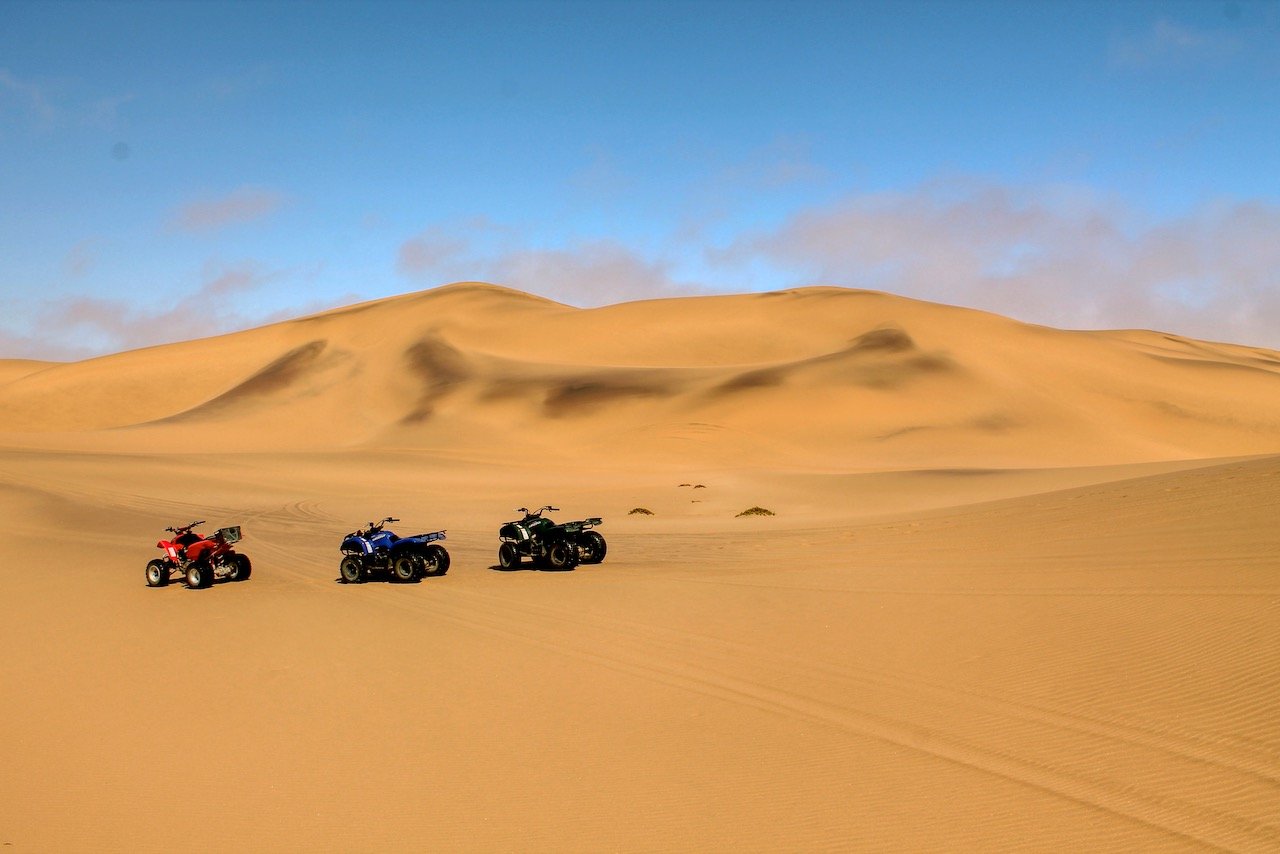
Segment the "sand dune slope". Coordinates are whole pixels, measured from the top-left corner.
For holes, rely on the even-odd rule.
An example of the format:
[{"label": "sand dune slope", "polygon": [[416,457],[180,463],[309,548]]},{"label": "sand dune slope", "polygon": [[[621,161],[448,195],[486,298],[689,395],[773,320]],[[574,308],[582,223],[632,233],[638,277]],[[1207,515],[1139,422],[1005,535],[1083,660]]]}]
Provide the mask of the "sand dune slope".
[{"label": "sand dune slope", "polygon": [[[744,518],[721,530],[623,514],[642,476],[616,476],[588,487],[552,472],[520,476],[437,460],[434,480],[449,499],[426,500],[407,456],[127,457],[22,452],[0,454],[5,535],[0,541],[6,763],[0,769],[0,839],[18,850],[423,850],[1203,850],[1273,851],[1280,843],[1280,724],[1273,712],[1279,666],[1280,458],[1208,465],[836,525]],[[568,573],[493,571],[494,528],[508,489],[556,489],[567,510],[603,512],[612,552],[605,564]],[[374,505],[400,507],[412,528],[448,526],[455,565],[447,576],[412,585],[336,583],[337,536]],[[195,516],[244,524],[255,578],[205,591],[144,588],[141,570],[161,522]],[[737,504],[769,487],[709,483]],[[917,474],[868,476],[910,491]],[[377,496],[346,487],[362,480],[380,483]],[[57,550],[33,550],[54,533]]]},{"label": "sand dune slope", "polygon": [[[584,311],[489,285],[463,284],[223,336],[65,364],[0,361],[0,846],[17,851],[1127,851],[1280,851],[1280,353],[1143,331],[1063,332],[956,308],[843,289],[640,302]],[[143,568],[165,526],[197,519],[243,526],[253,579],[201,590],[144,587]],[[402,534],[447,528],[452,569],[416,584],[338,584],[338,545],[344,532],[389,514]],[[560,505],[559,519],[603,515],[607,561],[564,572],[496,568],[497,527],[520,506]],[[737,516],[757,504],[777,516]]]},{"label": "sand dune slope", "polygon": [[0,430],[27,435],[11,441],[77,443],[76,432],[110,430],[113,447],[237,450],[258,448],[391,447],[430,449],[517,461],[531,453],[606,458],[621,444],[652,459],[740,463],[746,459],[839,468],[916,465],[1077,465],[1280,451],[1280,353],[1143,332],[1071,333],[1023,324],[988,314],[870,292],[821,288],[766,294],[660,300],[581,310],[489,285],[464,284],[358,306],[227,336],[137,351],[26,373],[13,365],[0,375]]}]

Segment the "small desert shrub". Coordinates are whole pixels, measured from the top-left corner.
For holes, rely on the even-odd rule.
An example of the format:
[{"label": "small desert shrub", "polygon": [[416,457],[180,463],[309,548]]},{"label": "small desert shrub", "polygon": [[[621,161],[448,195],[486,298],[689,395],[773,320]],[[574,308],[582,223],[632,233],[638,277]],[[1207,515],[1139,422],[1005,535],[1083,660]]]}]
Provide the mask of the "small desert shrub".
[{"label": "small desert shrub", "polygon": [[772,511],[759,506],[754,506],[743,511],[736,515],[737,517],[750,516],[772,516],[777,515]]},{"label": "small desert shrub", "polygon": [[703,484],[697,484],[692,487],[695,489],[704,489],[707,487]]},{"label": "small desert shrub", "polygon": [[628,515],[654,515],[653,511],[643,507],[636,507],[629,511]]}]

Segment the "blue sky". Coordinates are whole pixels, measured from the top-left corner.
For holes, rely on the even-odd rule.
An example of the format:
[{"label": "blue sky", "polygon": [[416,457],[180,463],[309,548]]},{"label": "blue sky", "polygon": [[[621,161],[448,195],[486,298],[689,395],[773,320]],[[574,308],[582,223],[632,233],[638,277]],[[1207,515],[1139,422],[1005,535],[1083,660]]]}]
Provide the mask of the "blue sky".
[{"label": "blue sky", "polygon": [[580,305],[689,293],[738,292],[820,284],[872,287],[1068,327],[1145,327],[1280,348],[1280,1],[1210,0],[1195,2],[917,2],[31,3],[8,0],[0,33],[0,357],[72,358],[248,327],[333,306],[470,279],[498,282]]}]

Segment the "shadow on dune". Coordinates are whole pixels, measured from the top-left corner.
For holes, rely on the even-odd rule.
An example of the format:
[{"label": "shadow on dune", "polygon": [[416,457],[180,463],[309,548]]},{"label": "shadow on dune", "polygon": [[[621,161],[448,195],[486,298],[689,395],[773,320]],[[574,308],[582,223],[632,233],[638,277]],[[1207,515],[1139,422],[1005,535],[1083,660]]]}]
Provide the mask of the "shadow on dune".
[{"label": "shadow on dune", "polygon": [[[216,416],[255,400],[263,400],[287,390],[322,367],[324,363],[321,358],[329,344],[324,340],[315,340],[294,348],[276,359],[233,388],[205,402],[176,414],[160,419],[154,423],[174,423]],[[347,357],[343,354],[329,353],[329,361],[344,361]]]}]

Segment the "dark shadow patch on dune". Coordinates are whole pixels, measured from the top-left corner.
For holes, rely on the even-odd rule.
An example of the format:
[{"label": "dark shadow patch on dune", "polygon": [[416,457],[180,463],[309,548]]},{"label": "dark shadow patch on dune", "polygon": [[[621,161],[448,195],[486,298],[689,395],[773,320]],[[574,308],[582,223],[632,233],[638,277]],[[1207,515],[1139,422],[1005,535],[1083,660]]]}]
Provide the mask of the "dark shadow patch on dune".
[{"label": "dark shadow patch on dune", "polygon": [[577,415],[608,404],[642,399],[671,396],[672,390],[664,385],[623,377],[583,377],[551,385],[546,394],[543,404],[544,413],[551,417],[559,417]]},{"label": "dark shadow patch on dune", "polygon": [[953,359],[943,354],[922,352],[908,333],[896,327],[882,327],[865,333],[853,339],[848,346],[834,352],[772,367],[752,370],[737,375],[709,389],[712,397],[778,386],[800,378],[807,369],[826,369],[835,371],[836,380],[879,390],[889,390],[899,388],[924,375],[952,372],[960,369]]},{"label": "dark shadow patch on dune", "polygon": [[906,360],[845,364],[845,376],[851,383],[878,390],[893,390],[904,386],[923,375],[944,373],[955,370],[955,363],[943,355],[921,355]]},{"label": "dark shadow patch on dune", "polygon": [[290,350],[233,388],[197,406],[164,419],[160,419],[160,423],[194,419],[214,415],[251,400],[283,391],[313,370],[327,346],[326,340],[315,340]]},{"label": "dark shadow patch on dune", "polygon": [[527,397],[542,390],[542,384],[526,380],[507,378],[490,380],[483,388],[479,395],[479,401],[484,402],[497,402]]},{"label": "dark shadow patch on dune", "polygon": [[1018,422],[1013,417],[998,413],[993,413],[973,419],[968,426],[987,432],[996,433],[1005,432],[1017,426]]},{"label": "dark shadow patch on dune", "polygon": [[892,327],[886,327],[872,330],[859,336],[853,340],[852,345],[845,352],[851,353],[862,352],[880,352],[899,353],[911,351],[918,349],[910,335],[900,328]]},{"label": "dark shadow patch on dune", "polygon": [[763,388],[775,387],[783,384],[786,380],[787,372],[785,368],[767,368],[744,372],[714,387],[710,392],[714,395],[721,395]]},{"label": "dark shadow patch on dune", "polygon": [[430,418],[438,401],[452,392],[472,376],[472,371],[466,359],[461,352],[439,338],[431,337],[419,341],[407,348],[405,356],[410,372],[420,380],[422,389],[413,409],[401,419],[401,423],[410,424],[424,421]]},{"label": "dark shadow patch on dune", "polygon": [[888,440],[915,433],[935,429],[932,425],[911,425],[879,435],[873,438],[882,441]]},{"label": "dark shadow patch on dune", "polygon": [[[1002,433],[1019,425],[1015,418],[999,413],[994,413],[978,417],[957,426],[964,428],[975,429],[990,433]],[[942,429],[954,429],[957,425],[910,425],[875,436],[877,440],[883,441],[921,432]]]},{"label": "dark shadow patch on dune", "polygon": [[1151,407],[1164,414],[1202,423],[1224,425],[1233,427],[1248,426],[1256,426],[1247,424],[1239,419],[1226,415],[1197,412],[1186,409],[1170,401],[1160,400],[1147,401]]},{"label": "dark shadow patch on dune", "polygon": [[870,388],[881,390],[896,389],[923,375],[956,371],[958,367],[952,359],[940,353],[924,353],[904,330],[894,327],[882,327],[863,334],[854,339],[848,347],[836,352],[809,360],[806,364],[818,366],[825,365],[836,367],[847,381]]},{"label": "dark shadow patch on dune", "polygon": [[210,401],[210,404],[226,398],[268,394],[284,389],[295,382],[315,364],[327,346],[327,342],[323,340],[315,340],[295,348],[278,358],[233,389]]}]

